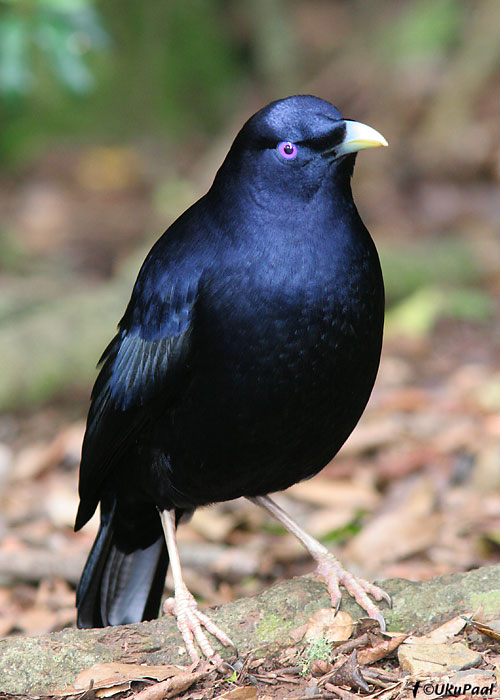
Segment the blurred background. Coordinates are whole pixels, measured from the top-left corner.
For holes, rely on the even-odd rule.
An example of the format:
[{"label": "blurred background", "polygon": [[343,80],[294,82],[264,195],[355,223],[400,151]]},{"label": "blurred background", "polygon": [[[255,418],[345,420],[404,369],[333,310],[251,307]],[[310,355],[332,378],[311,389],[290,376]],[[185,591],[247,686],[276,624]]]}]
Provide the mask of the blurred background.
[{"label": "blurred background", "polygon": [[[295,93],[312,93],[334,102],[345,116],[370,124],[385,135],[391,147],[359,155],[353,184],[357,205],[380,250],[387,288],[386,340],[379,378],[366,414],[341,453],[320,475],[278,497],[295,517],[360,573],[380,578],[398,576],[419,580],[500,560],[500,9],[497,0],[407,0],[403,4],[385,0],[239,0],[4,0],[0,12],[0,634],[36,634],[74,624],[74,589],[98,525],[95,519],[81,533],[73,534],[79,453],[95,366],[127,303],[137,271],[149,247],[176,216],[206,190],[241,124],[266,102]],[[192,522],[179,530],[187,583],[200,599],[212,605],[255,592],[276,579],[312,569],[299,545],[245,501],[199,510]]]}]

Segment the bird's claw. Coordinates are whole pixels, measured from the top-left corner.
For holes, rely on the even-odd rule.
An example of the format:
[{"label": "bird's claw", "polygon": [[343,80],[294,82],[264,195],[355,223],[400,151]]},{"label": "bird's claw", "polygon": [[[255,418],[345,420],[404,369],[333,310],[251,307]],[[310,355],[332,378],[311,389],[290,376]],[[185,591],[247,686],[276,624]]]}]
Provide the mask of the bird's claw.
[{"label": "bird's claw", "polygon": [[315,575],[325,581],[328,587],[334,609],[338,613],[342,595],[338,584],[343,584],[350,596],[365,610],[369,617],[376,620],[379,624],[382,631],[387,630],[384,618],[378,607],[370,600],[369,595],[378,601],[385,600],[391,607],[392,603],[390,596],[381,588],[361,578],[355,576],[345,569],[332,553],[318,555],[315,557],[318,563]]},{"label": "bird's claw", "polygon": [[208,632],[218,639],[223,646],[234,646],[233,642],[226,633],[222,630],[206,615],[199,610],[196,601],[185,585],[176,589],[175,598],[168,598],[164,604],[164,612],[175,616],[177,620],[177,626],[181,635],[192,662],[196,665],[201,659],[195,644],[195,639],[204,656],[219,669],[224,669],[224,662],[218,653],[214,650],[202,628],[204,627]]}]

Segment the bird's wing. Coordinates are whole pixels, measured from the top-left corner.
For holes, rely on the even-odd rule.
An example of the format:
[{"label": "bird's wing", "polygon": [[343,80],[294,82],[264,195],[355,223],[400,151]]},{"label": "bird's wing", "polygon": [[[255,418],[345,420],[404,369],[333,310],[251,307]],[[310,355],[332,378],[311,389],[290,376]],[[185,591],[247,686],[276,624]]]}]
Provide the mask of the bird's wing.
[{"label": "bird's wing", "polygon": [[75,527],[79,530],[92,515],[100,498],[102,485],[111,468],[132,446],[137,432],[159,411],[165,409],[179,385],[190,349],[193,312],[197,296],[197,282],[192,275],[178,277],[178,284],[165,280],[165,274],[160,279],[150,267],[141,271],[125,314],[119,325],[119,331],[106,349],[100,360],[101,369],[93,389],[82,453],[79,488],[81,501]]}]

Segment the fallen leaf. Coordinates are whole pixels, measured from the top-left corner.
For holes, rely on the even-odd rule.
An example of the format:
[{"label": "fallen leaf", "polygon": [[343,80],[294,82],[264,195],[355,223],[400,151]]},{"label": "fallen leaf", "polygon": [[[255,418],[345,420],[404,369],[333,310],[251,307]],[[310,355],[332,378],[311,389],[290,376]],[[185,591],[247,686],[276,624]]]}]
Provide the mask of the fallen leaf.
[{"label": "fallen leaf", "polygon": [[328,673],[332,670],[333,666],[331,663],[323,659],[315,659],[311,664],[310,671],[313,676],[322,676]]},{"label": "fallen leaf", "polygon": [[304,636],[308,626],[307,623],[306,623],[297,628],[296,628],[289,633],[290,638],[295,642],[298,642],[303,639]]},{"label": "fallen leaf", "polygon": [[29,636],[33,636],[43,634],[53,629],[58,618],[57,613],[43,606],[40,606],[35,604],[23,612],[17,615],[15,627],[19,629],[25,634]]},{"label": "fallen leaf", "polygon": [[371,635],[368,633],[363,633],[356,637],[336,647],[336,654],[338,655],[342,654],[346,655],[355,649],[359,649],[361,647],[365,647],[369,645],[371,640]]},{"label": "fallen leaf", "polygon": [[335,694],[343,700],[359,700],[360,696],[337,686],[330,682],[326,682],[324,686],[326,690]]},{"label": "fallen leaf", "polygon": [[191,672],[182,672],[177,675],[166,680],[148,687],[134,695],[134,700],[164,700],[164,698],[170,698],[183,692],[198,680],[206,676],[208,672],[189,673]]},{"label": "fallen leaf", "polygon": [[131,681],[126,681],[126,682],[108,687],[102,688],[96,690],[92,689],[85,692],[92,692],[92,697],[101,698],[106,698],[111,697],[119,693],[123,693],[129,690],[131,685]]},{"label": "fallen leaf", "polygon": [[465,627],[465,623],[466,624],[470,625],[477,631],[481,634],[487,636],[496,641],[500,641],[500,631],[493,628],[496,627],[500,628],[499,620],[495,620],[491,621],[489,625],[480,622],[476,620],[463,617],[462,620]]},{"label": "fallen leaf", "polygon": [[404,682],[399,680],[394,682],[391,686],[383,690],[379,689],[370,695],[369,696],[365,696],[363,700],[391,700],[394,698],[406,697],[402,695],[402,691],[405,687]]},{"label": "fallen leaf", "polygon": [[412,635],[407,638],[407,643],[430,643],[439,644],[447,641],[458,635],[469,621],[464,618],[459,616],[450,620],[423,636],[418,636]]},{"label": "fallen leaf", "polygon": [[344,550],[344,556],[362,564],[368,570],[378,570],[382,565],[425,549],[436,542],[440,530],[441,516],[434,512],[435,502],[435,489],[432,480],[426,477],[410,478],[404,485],[398,485],[401,491],[397,493],[393,492],[392,507],[381,513],[366,524],[361,532],[354,536]]},{"label": "fallen leaf", "polygon": [[217,542],[225,541],[230,533],[235,529],[237,523],[235,513],[233,512],[223,512],[222,510],[213,508],[203,508],[196,511],[190,523],[192,528],[206,540]]},{"label": "fallen leaf", "polygon": [[287,495],[300,500],[306,501],[315,505],[322,505],[331,508],[335,508],[337,504],[344,509],[348,507],[359,509],[365,509],[372,510],[379,501],[380,497],[375,488],[363,482],[355,482],[344,479],[329,479],[318,477],[314,480],[304,481],[294,485],[287,490]]},{"label": "fallen leaf", "polygon": [[400,636],[395,636],[388,640],[384,640],[378,643],[374,646],[370,648],[366,648],[358,651],[358,661],[360,665],[367,665],[379,660],[390,654],[396,649],[407,639],[407,635],[398,635]]},{"label": "fallen leaf", "polygon": [[375,418],[370,421],[364,419],[351,434],[344,444],[341,451],[342,456],[358,456],[363,453],[375,451],[386,445],[395,443],[404,431],[404,424],[398,415],[390,415],[390,416],[381,418]]},{"label": "fallen leaf", "polygon": [[345,506],[347,507],[323,508],[316,508],[314,513],[312,513],[308,520],[307,530],[313,536],[320,539],[340,529],[348,526],[355,520],[361,509],[358,505]]},{"label": "fallen leaf", "polygon": [[336,614],[333,608],[324,608],[317,611],[312,615],[307,624],[304,636],[308,640],[324,638],[331,642],[335,642],[344,641],[350,638],[354,627],[354,621],[348,613],[341,611]]},{"label": "fallen leaf", "polygon": [[0,619],[0,637],[5,637],[15,628],[18,623],[18,613],[13,611],[14,612],[4,613],[2,610],[2,616]]},{"label": "fallen leaf", "polygon": [[215,700],[252,700],[257,697],[257,690],[255,686],[246,686],[242,687],[239,687],[229,690],[222,694],[213,699]]},{"label": "fallen leaf", "polygon": [[36,478],[46,471],[52,469],[64,459],[69,459],[78,463],[85,426],[84,422],[77,422],[64,429],[49,443],[34,443],[21,450],[14,461],[12,477],[15,482]]},{"label": "fallen leaf", "polygon": [[110,687],[127,682],[148,679],[153,679],[159,681],[181,674],[183,671],[177,667],[172,665],[154,666],[110,662],[108,663],[96,664],[80,672],[74,681],[74,689],[79,690],[86,690],[91,687],[95,689]]}]

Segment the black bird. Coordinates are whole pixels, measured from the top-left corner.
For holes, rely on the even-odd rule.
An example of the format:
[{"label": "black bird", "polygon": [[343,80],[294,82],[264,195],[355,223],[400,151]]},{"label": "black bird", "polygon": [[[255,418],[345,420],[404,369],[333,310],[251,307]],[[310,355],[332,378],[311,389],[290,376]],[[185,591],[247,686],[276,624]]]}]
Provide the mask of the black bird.
[{"label": "black bird", "polygon": [[375,246],[354,205],[350,184],[357,150],[388,144],[372,127],[346,120],[332,104],[313,96],[293,96],[266,106],[249,119],[238,134],[208,193],[176,220],[152,248],[141,269],[117,333],[104,352],[92,396],[80,466],[80,502],[75,528],[80,530],[101,504],[101,525],[77,590],[78,626],[85,627],[123,624],[153,618],[158,614],[168,562],[172,566],[176,599],[168,601],[193,662],[199,659],[194,639],[208,658],[215,655],[202,626],[227,645],[231,639],[198,610],[183,581],[175,538],[176,525],[199,506],[244,496],[268,510],[302,541],[318,563],[318,574],[327,581],[334,606],[340,602],[340,582],[370,615],[383,623],[382,615],[368,596],[389,598],[381,589],[351,575],[321,544],[309,536],[266,496],[316,474],[332,459],[358,422],[372,390],[380,359],[384,309],[383,279]]}]

